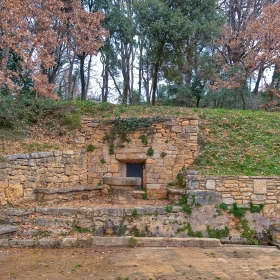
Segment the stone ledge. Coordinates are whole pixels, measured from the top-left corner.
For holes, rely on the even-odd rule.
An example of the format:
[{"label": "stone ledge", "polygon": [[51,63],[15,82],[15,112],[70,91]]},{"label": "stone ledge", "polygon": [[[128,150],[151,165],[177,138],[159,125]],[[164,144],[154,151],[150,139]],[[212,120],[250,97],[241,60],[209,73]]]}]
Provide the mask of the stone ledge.
[{"label": "stone ledge", "polygon": [[42,238],[37,241],[33,239],[18,239],[14,240],[4,239],[0,239],[0,247],[35,247],[62,248],[85,247],[94,247],[98,246],[103,247],[115,247],[113,246],[121,247],[125,246],[140,247],[198,247],[202,248],[213,247],[221,247],[222,245],[219,239],[205,238],[172,238],[150,237],[104,237],[90,236],[85,239],[85,238],[68,237],[63,239],[54,239]]},{"label": "stone ledge", "polygon": [[36,188],[34,189],[34,193],[42,193],[49,194],[62,193],[77,192],[86,191],[99,190],[103,190],[103,186],[82,186],[80,187],[62,188]]}]

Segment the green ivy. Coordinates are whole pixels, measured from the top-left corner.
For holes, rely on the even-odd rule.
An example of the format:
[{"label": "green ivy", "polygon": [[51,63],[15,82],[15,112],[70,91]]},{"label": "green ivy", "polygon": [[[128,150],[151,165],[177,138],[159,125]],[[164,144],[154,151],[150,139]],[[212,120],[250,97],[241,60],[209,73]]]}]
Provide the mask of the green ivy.
[{"label": "green ivy", "polygon": [[186,230],[188,230],[187,234],[189,235],[187,236],[193,237],[197,237],[202,238],[203,236],[202,232],[200,231],[194,231],[192,228],[190,223],[187,224],[187,225],[182,228],[178,228],[176,232],[176,233],[180,233]]},{"label": "green ivy", "polygon": [[233,204],[233,206],[232,210],[229,211],[229,213],[234,215],[236,217],[240,219],[245,216],[246,211],[250,211],[252,213],[258,213],[263,209],[264,205],[262,204],[258,205],[260,206],[254,205],[251,201],[250,203],[250,207],[238,207],[236,203]]},{"label": "green ivy", "polygon": [[153,151],[152,147],[150,147],[147,152],[147,155],[151,157],[152,156],[154,155],[154,149]]},{"label": "green ivy", "polygon": [[223,229],[213,229],[209,226],[207,226],[207,231],[210,238],[215,238],[219,239],[224,238],[228,236],[229,236],[229,228],[227,226]]},{"label": "green ivy", "polygon": [[243,229],[243,234],[242,232],[241,237],[246,238],[251,244],[255,245],[259,245],[260,243],[260,242],[257,237],[257,232],[254,230],[250,229],[249,225],[248,224],[248,220],[244,219],[240,221]]},{"label": "green ivy", "polygon": [[141,135],[140,134],[139,139],[141,139],[142,144],[146,146],[147,146],[148,142],[148,139],[146,135]]},{"label": "green ivy", "polygon": [[[114,140],[119,139],[120,139],[120,144],[124,142],[127,142],[128,138],[127,139],[127,134],[131,133],[137,130],[141,130],[150,128],[154,123],[158,123],[164,121],[164,118],[159,116],[152,116],[154,117],[146,118],[122,118],[118,117],[111,121],[112,125],[109,135],[107,135],[106,140],[111,144],[113,144]],[[141,141],[143,137],[143,142],[147,144],[147,140],[142,136]]]}]

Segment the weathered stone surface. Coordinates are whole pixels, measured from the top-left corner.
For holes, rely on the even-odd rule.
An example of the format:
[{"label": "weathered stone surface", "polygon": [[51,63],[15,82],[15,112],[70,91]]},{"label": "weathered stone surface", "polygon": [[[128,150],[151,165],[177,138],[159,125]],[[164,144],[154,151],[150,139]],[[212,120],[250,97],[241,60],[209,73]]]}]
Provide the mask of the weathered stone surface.
[{"label": "weathered stone surface", "polygon": [[280,224],[273,224],[272,226],[271,224],[270,231],[272,236],[272,240],[275,242],[280,244]]},{"label": "weathered stone surface", "polygon": [[34,229],[29,229],[31,230],[27,230],[23,231],[22,235],[25,236],[36,236],[38,232],[38,230]]},{"label": "weathered stone surface", "polygon": [[190,204],[192,200],[192,197],[194,197],[195,201],[196,202],[202,205],[215,204],[221,203],[222,199],[222,197],[220,193],[218,192],[207,190],[188,190],[187,193],[189,196]]},{"label": "weathered stone surface", "polygon": [[7,234],[9,234],[13,233],[17,231],[19,227],[18,226],[4,225],[0,225],[0,236]]},{"label": "weathered stone surface", "polygon": [[28,209],[16,209],[8,210],[6,211],[6,215],[11,216],[23,216],[31,214],[35,212],[35,209],[34,208],[30,208]]},{"label": "weathered stone surface", "polygon": [[224,198],[223,197],[222,202],[229,205],[235,203],[235,200],[232,198]]},{"label": "weathered stone surface", "polygon": [[266,194],[267,192],[266,180],[258,179],[254,179],[254,193],[257,194]]},{"label": "weathered stone surface", "polygon": [[23,199],[23,194],[24,194],[23,190],[23,186],[19,183],[15,185],[11,185],[7,188],[6,188],[5,192],[7,200],[11,202],[12,203],[17,203],[22,197]]},{"label": "weathered stone surface", "polygon": [[60,242],[59,241],[54,239],[42,238],[43,239],[39,239],[38,244],[38,246],[48,248],[58,248],[60,246]]},{"label": "weathered stone surface", "polygon": [[76,238],[64,238],[61,243],[61,247],[64,248],[75,247],[77,245],[78,241],[78,239]]},{"label": "weathered stone surface", "polygon": [[22,159],[29,159],[30,157],[31,156],[27,153],[23,154],[19,154],[9,155],[5,157],[9,160],[15,161],[13,160]]},{"label": "weathered stone surface", "polygon": [[12,247],[17,247],[21,248],[30,247],[34,247],[36,245],[36,241],[34,240],[24,240],[14,239],[16,240],[11,240],[9,241],[9,245]]},{"label": "weathered stone surface", "polygon": [[43,158],[50,157],[54,156],[53,152],[41,152],[37,153],[32,153],[31,152],[30,157],[34,159],[39,159]]},{"label": "weathered stone surface", "polygon": [[135,177],[103,177],[103,183],[112,186],[136,186],[141,185],[141,178]]},{"label": "weathered stone surface", "polygon": [[206,189],[210,190],[214,190],[215,188],[215,181],[213,180],[207,180],[206,185]]}]

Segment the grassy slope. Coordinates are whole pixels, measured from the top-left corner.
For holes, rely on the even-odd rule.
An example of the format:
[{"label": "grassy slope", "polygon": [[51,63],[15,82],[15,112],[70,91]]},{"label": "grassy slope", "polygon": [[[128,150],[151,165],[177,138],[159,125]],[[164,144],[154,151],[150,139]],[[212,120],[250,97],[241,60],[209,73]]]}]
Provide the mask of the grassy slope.
[{"label": "grassy slope", "polygon": [[[147,107],[130,107],[126,108],[120,107],[122,111],[126,111],[125,116],[154,115],[174,115],[183,116],[194,115],[198,116],[200,129],[199,134],[200,153],[193,167],[201,171],[205,174],[234,175],[280,175],[280,112],[250,111],[214,109],[193,109],[173,107]],[[120,114],[117,109],[111,116]]]},{"label": "grassy slope", "polygon": [[[200,153],[193,167],[201,171],[205,174],[234,175],[280,175],[280,112],[275,112],[271,113],[262,111],[247,111],[212,109],[196,109],[173,107],[165,107],[131,106],[125,107],[120,105],[100,104],[93,104],[90,102],[78,102],[74,105],[72,102],[70,113],[74,111],[73,117],[75,122],[77,114],[87,115],[101,118],[116,117],[141,117],[155,115],[168,116],[188,116],[193,115],[198,116],[200,125],[199,137]],[[41,129],[46,122],[42,121]],[[44,118],[50,118],[49,115]]]}]

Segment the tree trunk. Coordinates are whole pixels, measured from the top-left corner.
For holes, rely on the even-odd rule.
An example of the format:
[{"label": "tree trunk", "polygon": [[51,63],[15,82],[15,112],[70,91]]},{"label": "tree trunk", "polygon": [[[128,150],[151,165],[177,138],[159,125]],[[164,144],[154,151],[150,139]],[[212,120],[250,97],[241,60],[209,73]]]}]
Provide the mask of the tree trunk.
[{"label": "tree trunk", "polygon": [[91,64],[92,60],[92,55],[90,55],[88,63],[87,73],[86,86],[86,92],[88,95],[90,80]]},{"label": "tree trunk", "polygon": [[122,43],[121,46],[122,65],[123,84],[123,92],[122,103],[126,105],[127,103],[130,90],[130,63],[131,49],[130,49],[128,44],[126,44]]},{"label": "tree trunk", "polygon": [[262,66],[264,65],[261,65],[258,71],[258,75],[255,86],[253,92],[256,96],[258,94],[260,83],[261,79],[262,79],[265,68],[265,67]]},{"label": "tree trunk", "polygon": [[85,101],[87,99],[86,84],[84,72],[84,67],[85,59],[87,55],[86,53],[83,53],[83,55],[78,55],[78,57],[80,61],[80,74],[81,90],[81,100]]},{"label": "tree trunk", "polygon": [[141,38],[139,41],[140,48],[139,51],[139,67],[138,74],[139,78],[138,87],[138,92],[137,103],[140,104],[141,97],[142,85],[142,80],[143,64],[143,44]]},{"label": "tree trunk", "polygon": [[152,106],[155,106],[156,94],[158,81],[158,77],[159,67],[158,63],[155,63],[154,68],[152,82]]}]

